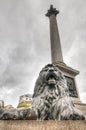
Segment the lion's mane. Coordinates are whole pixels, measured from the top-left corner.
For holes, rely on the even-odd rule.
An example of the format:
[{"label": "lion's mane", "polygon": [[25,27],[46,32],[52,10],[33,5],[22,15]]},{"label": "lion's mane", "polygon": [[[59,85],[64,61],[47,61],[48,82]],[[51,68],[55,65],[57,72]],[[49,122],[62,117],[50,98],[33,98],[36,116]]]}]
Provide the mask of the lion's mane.
[{"label": "lion's mane", "polygon": [[70,119],[74,120],[81,119],[79,120],[85,119],[82,113],[82,112],[77,109],[76,108],[69,96],[69,91],[67,85],[66,80],[62,72],[55,66],[51,64],[47,64],[40,72],[38,78],[35,85],[33,97],[32,107],[36,112],[38,116],[38,119],[46,120],[51,119],[63,120],[66,119],[66,120]]}]

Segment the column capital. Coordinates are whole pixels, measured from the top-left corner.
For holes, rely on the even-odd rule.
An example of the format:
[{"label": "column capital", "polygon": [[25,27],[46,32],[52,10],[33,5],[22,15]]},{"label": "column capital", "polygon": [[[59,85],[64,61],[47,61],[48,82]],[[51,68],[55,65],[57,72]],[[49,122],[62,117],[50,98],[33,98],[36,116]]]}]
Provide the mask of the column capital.
[{"label": "column capital", "polygon": [[46,14],[47,17],[51,17],[49,16],[54,15],[56,16],[59,12],[59,11],[55,9],[57,8],[53,8],[53,5],[50,5],[50,8]]}]

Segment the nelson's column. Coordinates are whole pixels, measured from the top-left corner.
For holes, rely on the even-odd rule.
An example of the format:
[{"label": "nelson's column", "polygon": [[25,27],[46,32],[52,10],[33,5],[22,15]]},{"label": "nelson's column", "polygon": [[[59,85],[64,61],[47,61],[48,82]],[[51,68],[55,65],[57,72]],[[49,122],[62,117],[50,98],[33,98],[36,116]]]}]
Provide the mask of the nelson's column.
[{"label": "nelson's column", "polygon": [[70,96],[72,99],[76,107],[79,109],[86,115],[86,104],[82,103],[80,100],[78,91],[75,79],[75,75],[76,77],[79,73],[80,72],[68,66],[64,63],[63,58],[61,47],[60,39],[59,34],[57,22],[56,17],[58,13],[59,15],[59,13],[58,9],[57,11],[55,7],[54,9],[52,4],[50,7],[50,8],[47,13],[46,16],[49,17],[50,27],[50,33],[51,49],[51,56],[52,64],[53,64],[59,68],[64,74],[65,78],[66,76],[67,83],[69,90]]}]

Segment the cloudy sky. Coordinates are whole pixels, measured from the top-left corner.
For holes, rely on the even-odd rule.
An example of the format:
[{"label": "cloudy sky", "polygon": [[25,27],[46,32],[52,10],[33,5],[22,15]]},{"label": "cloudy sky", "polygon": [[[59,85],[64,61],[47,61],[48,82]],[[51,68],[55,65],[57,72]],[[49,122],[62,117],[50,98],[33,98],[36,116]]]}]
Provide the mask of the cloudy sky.
[{"label": "cloudy sky", "polygon": [[33,90],[35,82],[38,76],[39,72],[44,65],[51,62],[50,45],[49,25],[49,21],[47,17],[45,17],[45,14],[49,8],[50,4],[53,3],[53,4],[60,12],[60,13],[57,18],[58,20],[59,31],[60,35],[63,54],[65,63],[71,67],[80,71],[79,75],[76,79],[80,95],[81,101],[86,102],[86,47],[86,1],[84,0],[0,0],[0,99],[2,99],[5,101],[5,105],[10,104],[17,106],[19,98],[20,95],[29,93],[33,93]]}]

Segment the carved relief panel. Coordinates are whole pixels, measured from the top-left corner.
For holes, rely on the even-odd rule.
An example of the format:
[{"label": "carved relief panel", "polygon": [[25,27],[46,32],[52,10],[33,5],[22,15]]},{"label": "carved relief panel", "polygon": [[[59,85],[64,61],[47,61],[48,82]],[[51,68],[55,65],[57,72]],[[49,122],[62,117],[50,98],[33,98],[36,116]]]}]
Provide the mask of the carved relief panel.
[{"label": "carved relief panel", "polygon": [[67,81],[67,85],[69,89],[69,95],[72,97],[78,97],[78,94],[76,88],[74,79],[66,76],[65,77]]}]

